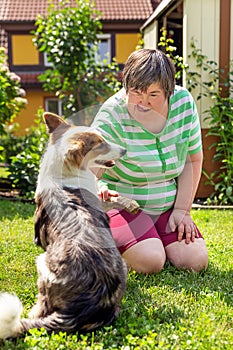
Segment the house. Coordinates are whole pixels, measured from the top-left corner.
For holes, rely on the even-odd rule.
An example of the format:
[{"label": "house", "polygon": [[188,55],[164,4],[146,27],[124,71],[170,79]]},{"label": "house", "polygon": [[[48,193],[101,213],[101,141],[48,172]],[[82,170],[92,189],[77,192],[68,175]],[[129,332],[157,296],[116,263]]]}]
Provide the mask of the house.
[{"label": "house", "polygon": [[[49,65],[44,54],[38,52],[32,41],[33,36],[31,32],[35,27],[35,20],[38,14],[43,16],[47,14],[48,0],[1,0],[0,15],[0,46],[5,46],[8,50],[8,62],[10,69],[21,77],[21,85],[26,91],[26,95],[28,102],[27,108],[21,111],[19,115],[15,120],[20,126],[19,133],[24,134],[26,128],[30,127],[35,119],[39,108],[43,108],[47,110],[59,113],[61,112],[61,101],[55,97],[42,89],[42,84],[38,81],[38,77]],[[146,20],[152,13],[159,0],[96,0],[96,9],[100,11],[103,35],[100,35],[100,49],[103,53],[109,53],[110,58],[115,57],[120,67],[122,67],[129,54],[134,51],[141,37],[140,28]],[[58,6],[59,0],[53,0],[53,5]],[[75,5],[75,0],[69,0],[69,5]]]},{"label": "house", "polygon": [[[191,51],[190,42],[194,39],[198,49],[211,60],[217,63],[219,67],[224,69],[228,65],[230,60],[233,60],[233,0],[162,0],[158,5],[151,16],[146,20],[141,29],[144,41],[144,48],[156,48],[158,44],[160,33],[162,27],[166,29],[168,34],[174,39],[174,44],[178,49],[178,54],[183,57],[185,62],[188,63],[191,71],[195,71],[197,68],[193,66],[193,61],[188,57]],[[212,136],[206,136],[209,129],[208,121],[205,120],[205,112],[211,104],[211,100],[207,98],[196,99],[201,90],[197,89],[192,93],[196,101],[201,123],[204,154],[204,162],[203,167],[208,174],[212,173],[214,170],[218,169],[219,164],[212,161],[214,154],[214,147],[210,151],[209,146],[215,142],[216,138]],[[208,197],[214,188],[205,185],[206,178],[203,174],[196,197]],[[201,72],[201,81],[205,82],[205,70]],[[182,85],[186,85],[185,74]]]},{"label": "house", "polygon": [[[233,58],[233,0],[96,0],[96,8],[102,13],[101,18],[103,34],[100,38],[101,47],[109,53],[111,58],[115,57],[121,68],[129,54],[135,49],[142,34],[145,48],[157,48],[160,35],[160,30],[163,26],[172,37],[178,50],[178,54],[183,57],[192,69],[192,63],[189,59],[190,47],[189,47],[192,37],[197,42],[197,46],[203,53],[223,67]],[[40,54],[32,44],[31,30],[35,28],[35,19],[38,14],[46,15],[48,0],[1,0],[0,17],[0,46],[8,47],[8,60],[10,69],[21,77],[22,87],[27,91],[28,107],[20,113],[16,120],[20,125],[20,130],[22,134],[26,128],[32,125],[39,107],[56,112],[60,111],[61,107],[60,102],[55,96],[43,91],[41,83],[38,81],[38,77],[47,67],[46,55]],[[218,164],[212,162],[214,149],[209,150],[209,146],[215,141],[215,137],[206,137],[209,126],[204,119],[204,112],[211,102],[207,99],[196,100],[201,122],[204,151],[204,162],[203,167],[209,174],[217,168]],[[197,196],[203,198],[209,196],[214,188],[205,185],[206,178],[202,176]],[[197,98],[198,90],[192,95]],[[58,4],[58,0],[53,0],[54,4]],[[203,82],[205,78],[204,72],[202,72]],[[184,76],[183,85],[187,84]]]}]

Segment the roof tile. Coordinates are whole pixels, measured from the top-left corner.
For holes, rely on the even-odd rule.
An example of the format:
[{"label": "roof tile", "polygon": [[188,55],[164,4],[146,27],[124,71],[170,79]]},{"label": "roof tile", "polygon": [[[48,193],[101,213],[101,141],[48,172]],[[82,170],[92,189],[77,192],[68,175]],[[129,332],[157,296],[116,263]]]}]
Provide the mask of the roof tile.
[{"label": "roof tile", "polygon": [[[117,20],[145,20],[152,14],[153,10],[152,4],[154,0],[96,0],[96,8],[102,13],[101,18],[102,21]],[[11,21],[34,21],[38,14],[45,15],[47,11],[48,4],[48,0],[1,0],[0,17],[0,22]],[[53,4],[57,7],[59,3],[59,0],[53,0]],[[70,6],[75,4],[75,0],[69,0]]]},{"label": "roof tile", "polygon": [[21,85],[25,87],[29,85],[33,85],[34,87],[38,86],[42,85],[41,84],[38,79],[39,75],[41,75],[42,72],[26,72],[28,73],[21,72],[16,73],[20,76],[21,80]]}]

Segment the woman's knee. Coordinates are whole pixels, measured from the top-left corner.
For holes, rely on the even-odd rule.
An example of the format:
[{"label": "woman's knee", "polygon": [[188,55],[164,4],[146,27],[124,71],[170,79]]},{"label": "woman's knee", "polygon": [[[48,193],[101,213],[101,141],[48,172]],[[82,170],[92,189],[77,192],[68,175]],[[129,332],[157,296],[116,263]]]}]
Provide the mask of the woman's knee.
[{"label": "woman's knee", "polygon": [[177,268],[181,269],[192,270],[198,272],[205,270],[208,266],[208,254],[205,243],[203,239],[199,238],[200,239],[196,239],[194,243],[193,242],[186,244],[184,240],[181,242],[176,242],[171,244],[166,247],[166,252],[168,260]]},{"label": "woman's knee", "polygon": [[166,260],[166,255],[161,240],[152,238],[139,242],[131,247],[123,253],[123,257],[126,261],[129,267],[137,272],[142,273],[156,273],[160,272],[163,268]]}]

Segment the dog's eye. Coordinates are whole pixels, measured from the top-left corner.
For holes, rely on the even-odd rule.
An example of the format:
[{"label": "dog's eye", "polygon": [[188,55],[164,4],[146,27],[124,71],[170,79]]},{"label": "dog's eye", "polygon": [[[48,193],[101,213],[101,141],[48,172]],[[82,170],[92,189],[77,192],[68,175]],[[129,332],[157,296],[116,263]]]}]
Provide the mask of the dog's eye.
[{"label": "dog's eye", "polygon": [[102,142],[99,144],[99,148],[105,148],[106,147],[106,143]]},{"label": "dog's eye", "polygon": [[99,143],[96,147],[96,149],[101,150],[105,150],[107,148],[107,144],[108,143],[103,142]]}]

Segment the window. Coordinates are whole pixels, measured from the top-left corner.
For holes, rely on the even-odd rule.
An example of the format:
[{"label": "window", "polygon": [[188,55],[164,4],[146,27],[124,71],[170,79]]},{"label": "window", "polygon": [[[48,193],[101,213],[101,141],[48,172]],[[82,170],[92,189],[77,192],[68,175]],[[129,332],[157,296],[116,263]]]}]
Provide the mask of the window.
[{"label": "window", "polygon": [[111,35],[109,34],[102,34],[98,36],[99,41],[95,58],[97,63],[109,64],[111,61]]},{"label": "window", "polygon": [[62,101],[56,98],[47,98],[45,101],[45,111],[51,112],[57,114],[61,116],[63,113]]},{"label": "window", "polygon": [[[111,51],[111,35],[109,34],[99,34],[101,35],[97,35],[98,41],[97,49],[95,55],[95,59],[96,63],[110,64],[112,56]],[[47,67],[51,67],[52,65],[52,63],[48,61],[48,58],[47,53],[44,53],[44,65]]]},{"label": "window", "polygon": [[49,62],[48,59],[47,53],[44,53],[44,65],[47,67],[52,67],[53,66],[52,62]]}]

